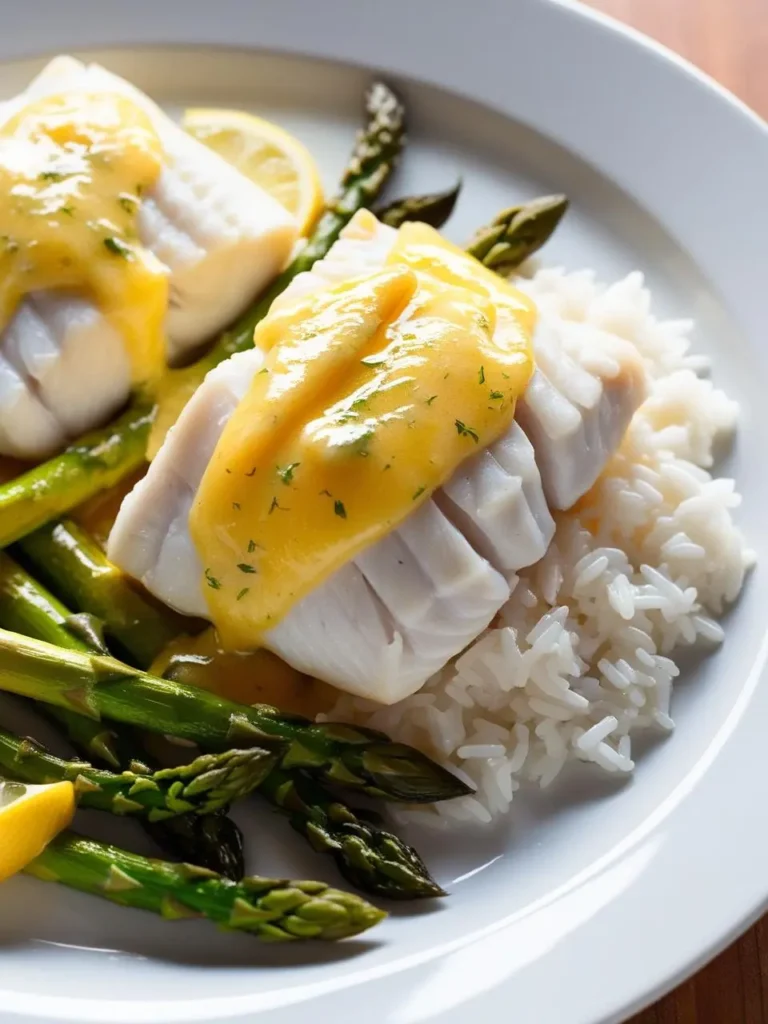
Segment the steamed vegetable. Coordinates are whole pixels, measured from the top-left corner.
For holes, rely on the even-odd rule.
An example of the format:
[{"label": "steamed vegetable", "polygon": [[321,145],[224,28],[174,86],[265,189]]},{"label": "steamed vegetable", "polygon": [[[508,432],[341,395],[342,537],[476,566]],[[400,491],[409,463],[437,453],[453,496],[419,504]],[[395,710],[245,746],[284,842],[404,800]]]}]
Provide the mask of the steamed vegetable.
[{"label": "steamed vegetable", "polygon": [[[366,95],[367,124],[360,133],[342,178],[340,192],[328,205],[303,249],[253,306],[219,340],[209,353],[187,370],[173,371],[181,376],[174,391],[174,416],[181,410],[185,393],[189,397],[208,371],[220,362],[251,345],[255,325],[265,316],[273,300],[296,275],[305,270],[326,253],[355,211],[374,202],[393,170],[405,140],[403,107],[392,91],[382,83],[375,83]],[[154,399],[144,394],[136,397],[125,413],[109,426],[93,432],[53,458],[0,487],[0,547],[4,547],[123,478],[143,464],[151,425],[158,412]]]},{"label": "steamed vegetable", "polygon": [[158,604],[104,557],[102,550],[83,528],[70,519],[45,525],[21,540],[16,547],[19,556],[34,568],[35,575],[71,607],[85,609],[98,620],[108,637],[137,665],[147,667],[171,641],[196,625],[193,621],[176,614],[171,609]]},{"label": "steamed vegetable", "polygon": [[568,198],[562,194],[537,198],[527,203],[509,208],[500,212],[490,224],[480,229],[470,242],[467,248],[470,253],[487,266],[502,274],[510,272],[539,250],[549,240],[568,208]]},{"label": "steamed vegetable", "polygon": [[120,774],[94,768],[86,762],[64,760],[49,753],[33,740],[18,738],[0,728],[0,771],[5,777],[32,784],[47,784],[63,781],[74,783],[79,805],[121,816],[146,816],[151,823],[187,813],[205,814],[215,812],[246,796],[261,784],[278,759],[280,751],[269,751],[258,747],[201,755],[187,765],[150,772],[125,770]]},{"label": "steamed vegetable", "polygon": [[444,896],[445,892],[434,880],[418,853],[396,836],[354,812],[301,772],[289,773],[276,768],[266,778],[260,790],[261,794],[287,815],[293,828],[306,839],[316,852],[328,854],[333,857],[341,874],[357,888],[392,900],[406,900]]},{"label": "steamed vegetable", "polygon": [[396,228],[408,221],[421,221],[437,229],[441,228],[452,214],[462,188],[462,183],[460,178],[454,187],[445,191],[401,198],[375,210],[377,216],[384,224]]},{"label": "steamed vegetable", "polygon": [[[367,892],[402,900],[443,895],[443,891],[433,880],[418,853],[393,834],[362,818],[315,781],[294,770],[273,769],[259,788],[258,793],[289,816],[291,824],[317,852],[331,854],[341,872],[351,883]],[[57,548],[59,555],[49,563],[56,568],[50,574],[61,593],[67,589],[71,575],[87,566],[93,575],[80,575],[77,593],[82,605],[89,606],[90,578],[98,588],[102,570],[108,573],[110,564],[99,547],[81,528],[67,533],[72,542]],[[124,622],[123,600],[138,614],[130,635],[133,640],[142,636],[142,622],[148,633],[157,632],[160,626],[152,621],[167,616],[169,622],[173,621],[174,613],[147,600],[141,610],[135,603],[142,596],[123,575],[112,575],[109,604],[105,606],[106,619],[103,624],[107,633],[114,634],[113,622]],[[33,544],[26,552],[35,556],[32,561],[38,571],[44,571],[47,545]],[[25,590],[19,594],[13,606],[23,608],[31,596],[35,598],[35,581],[27,577]],[[63,710],[76,722],[100,732],[100,724]],[[142,663],[139,650],[129,646],[128,653]],[[10,625],[3,617],[2,589],[0,589],[0,623]],[[38,534],[50,539],[55,533],[44,528]],[[33,617],[37,606],[33,600],[31,611]],[[180,823],[182,819],[175,819],[167,825]],[[162,845],[168,849],[167,837]]]},{"label": "steamed vegetable", "polygon": [[383,798],[413,802],[432,802],[467,794],[468,786],[413,747],[393,742],[377,731],[335,723],[316,724],[297,716],[286,715],[267,705],[245,706],[228,701],[207,692],[157,677],[131,668],[110,657],[65,650],[0,629],[0,689],[97,718],[103,717],[197,743],[203,748],[214,749],[287,742],[288,749],[281,762],[284,768],[303,768],[333,783]]},{"label": "steamed vegetable", "polygon": [[203,917],[228,930],[247,932],[266,942],[294,941],[303,939],[336,940],[359,934],[381,921],[386,915],[360,897],[332,888],[321,882],[293,881],[253,877],[235,883],[201,867],[185,864],[172,864],[150,859],[70,833],[63,833],[27,868],[25,873],[44,881],[57,882],[121,905],[152,911],[168,920]]},{"label": "steamed vegetable", "polygon": [[[53,643],[60,647],[84,652],[105,650],[98,640],[98,629],[72,629],[73,622],[80,623],[83,617],[74,615],[34,579],[4,553],[0,553],[0,624],[17,632]],[[243,838],[237,825],[222,810],[204,815],[180,815],[155,823],[143,818],[144,828],[161,848],[173,857],[201,865],[234,880],[242,878],[245,872]],[[62,730],[79,755],[109,769],[129,768],[137,772],[148,772],[150,759],[133,730],[92,719],[70,710],[49,705],[38,705]]]}]

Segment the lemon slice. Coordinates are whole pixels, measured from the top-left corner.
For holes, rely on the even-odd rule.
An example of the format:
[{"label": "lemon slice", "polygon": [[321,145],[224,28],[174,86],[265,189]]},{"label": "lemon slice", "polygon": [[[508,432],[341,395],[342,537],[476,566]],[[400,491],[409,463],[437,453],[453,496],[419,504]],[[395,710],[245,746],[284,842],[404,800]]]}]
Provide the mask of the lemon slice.
[{"label": "lemon slice", "polygon": [[193,108],[185,112],[182,125],[187,132],[216,152],[251,180],[266,190],[297,218],[300,235],[308,234],[323,208],[324,198],[319,172],[313,157],[302,143],[283,129],[272,123],[242,111],[210,108]]},{"label": "lemon slice", "polygon": [[69,781],[47,785],[27,785],[0,779],[0,883],[22,870],[33,861],[58,834],[70,824],[74,816],[76,804],[74,787]]}]

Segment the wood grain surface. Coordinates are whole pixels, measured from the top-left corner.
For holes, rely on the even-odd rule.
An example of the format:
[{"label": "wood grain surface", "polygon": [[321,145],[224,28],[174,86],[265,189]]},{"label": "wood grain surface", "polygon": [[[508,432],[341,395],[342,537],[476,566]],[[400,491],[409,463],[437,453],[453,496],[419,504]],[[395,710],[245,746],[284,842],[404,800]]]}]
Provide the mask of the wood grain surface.
[{"label": "wood grain surface", "polygon": [[[768,118],[768,0],[586,0],[590,5],[623,21],[657,39],[694,63],[731,90],[764,117]],[[655,1005],[633,1018],[631,1024],[768,1024],[768,916],[694,977]]]}]

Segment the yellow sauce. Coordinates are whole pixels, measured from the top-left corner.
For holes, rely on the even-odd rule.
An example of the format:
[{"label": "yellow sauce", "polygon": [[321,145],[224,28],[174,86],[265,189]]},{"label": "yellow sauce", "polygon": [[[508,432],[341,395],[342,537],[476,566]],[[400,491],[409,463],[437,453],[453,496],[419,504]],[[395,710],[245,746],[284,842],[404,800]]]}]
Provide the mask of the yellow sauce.
[{"label": "yellow sauce", "polygon": [[24,295],[37,290],[70,289],[91,298],[125,341],[136,383],[155,377],[164,366],[163,325],[167,303],[167,278],[163,266],[138,242],[137,217],[142,195],[155,184],[163,165],[163,150],[146,113],[127,98],[113,94],[65,93],[30,104],[0,126],[0,330],[6,326]]},{"label": "yellow sauce", "polygon": [[266,352],[266,362],[226,427],[201,483],[190,517],[191,533],[205,569],[205,591],[212,617],[226,649],[251,649],[295,604],[347,561],[395,528],[451,476],[460,463],[497,439],[508,428],[533,369],[531,345],[536,310],[528,299],[423,224],[403,227],[385,268],[273,312],[256,330],[255,343]]},{"label": "yellow sauce", "polygon": [[224,652],[214,629],[208,629],[195,637],[183,636],[171,643],[156,660],[151,669],[152,673],[161,676],[167,674],[175,680],[212,692],[224,698],[249,705],[258,703],[279,706],[282,711],[314,718],[320,712],[328,711],[334,704],[336,694],[332,687],[301,673],[289,666],[269,650],[260,649],[247,653]]}]

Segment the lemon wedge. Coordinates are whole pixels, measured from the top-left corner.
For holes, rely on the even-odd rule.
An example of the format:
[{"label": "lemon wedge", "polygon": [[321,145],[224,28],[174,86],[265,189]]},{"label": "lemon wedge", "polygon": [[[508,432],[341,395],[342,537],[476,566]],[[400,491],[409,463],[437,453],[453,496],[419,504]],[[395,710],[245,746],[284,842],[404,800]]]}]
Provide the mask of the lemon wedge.
[{"label": "lemon wedge", "polygon": [[4,881],[22,870],[34,860],[57,835],[71,823],[76,809],[75,791],[71,782],[64,782],[47,785],[27,785],[0,779],[0,882]]},{"label": "lemon wedge", "polygon": [[277,125],[242,111],[210,108],[195,108],[185,111],[181,126],[190,134],[216,152],[252,181],[261,186],[296,217],[301,235],[308,234],[323,208],[324,196],[318,168],[312,156],[300,141]]}]

